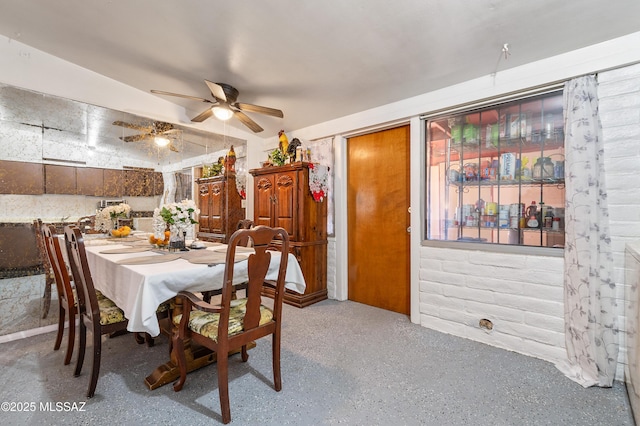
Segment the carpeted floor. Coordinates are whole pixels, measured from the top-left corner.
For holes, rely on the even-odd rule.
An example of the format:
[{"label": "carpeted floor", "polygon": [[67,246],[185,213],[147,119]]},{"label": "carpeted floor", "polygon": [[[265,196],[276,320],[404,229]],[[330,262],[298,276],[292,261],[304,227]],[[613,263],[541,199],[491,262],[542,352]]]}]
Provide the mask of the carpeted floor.
[{"label": "carpeted floor", "polygon": [[[230,390],[232,425],[322,425],[326,424],[371,425],[634,425],[624,384],[616,382],[612,389],[584,388],[566,378],[550,363],[463,339],[432,331],[411,323],[406,316],[351,302],[325,301],[302,309],[285,306],[282,347],[283,389],[280,393],[273,391],[271,361],[271,339],[262,339],[250,353],[249,361],[243,364],[237,354],[230,360]],[[10,402],[10,408],[30,411],[8,411],[4,403],[0,417],[3,425],[62,425],[215,424],[221,421],[215,366],[211,366],[189,374],[184,389],[176,394],[170,385],[149,392],[143,380],[154,368],[168,359],[168,343],[165,337],[157,337],[155,347],[137,345],[131,334],[104,340],[101,371],[95,397],[89,400],[85,397],[91,363],[89,357],[80,378],[73,378],[75,355],[70,366],[63,366],[65,343],[57,353],[52,350],[55,335],[50,333],[0,345],[0,402]],[[81,411],[72,411],[85,403]]]}]

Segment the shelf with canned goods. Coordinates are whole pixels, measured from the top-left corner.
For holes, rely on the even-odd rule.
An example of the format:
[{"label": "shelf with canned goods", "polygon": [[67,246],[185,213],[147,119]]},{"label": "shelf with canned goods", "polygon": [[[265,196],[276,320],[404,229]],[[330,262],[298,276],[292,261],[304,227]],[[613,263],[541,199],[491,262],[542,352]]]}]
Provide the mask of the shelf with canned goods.
[{"label": "shelf with canned goods", "polygon": [[427,239],[455,241],[474,241],[490,243],[537,246],[556,246],[562,242],[554,236],[562,234],[562,222],[556,225],[560,230],[551,233],[554,219],[564,219],[565,166],[562,97],[561,92],[554,92],[430,119],[426,123],[428,206]]}]

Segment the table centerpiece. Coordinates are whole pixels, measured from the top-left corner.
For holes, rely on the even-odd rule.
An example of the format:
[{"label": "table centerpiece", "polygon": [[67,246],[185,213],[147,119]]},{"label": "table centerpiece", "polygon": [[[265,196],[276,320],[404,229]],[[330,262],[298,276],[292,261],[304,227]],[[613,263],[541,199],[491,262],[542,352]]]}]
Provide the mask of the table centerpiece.
[{"label": "table centerpiece", "polygon": [[104,207],[96,212],[95,227],[96,230],[108,233],[112,230],[118,229],[118,218],[128,218],[132,208],[126,203],[119,203],[121,204]]},{"label": "table centerpiece", "polygon": [[169,244],[169,248],[175,250],[181,250],[186,248],[185,241],[187,232],[193,229],[193,225],[198,223],[194,216],[200,212],[193,200],[182,200],[184,201],[166,204],[154,210],[153,222],[154,236],[157,239],[163,239],[165,235],[165,231],[168,229],[170,233]]}]

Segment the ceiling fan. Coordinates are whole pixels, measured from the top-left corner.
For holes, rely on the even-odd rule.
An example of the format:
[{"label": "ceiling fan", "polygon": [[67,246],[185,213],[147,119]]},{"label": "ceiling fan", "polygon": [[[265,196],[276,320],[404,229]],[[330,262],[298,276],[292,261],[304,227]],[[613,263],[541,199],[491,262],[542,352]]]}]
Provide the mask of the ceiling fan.
[{"label": "ceiling fan", "polygon": [[195,117],[190,120],[193,122],[201,122],[209,118],[213,115],[222,120],[230,119],[233,115],[241,122],[255,133],[263,131],[264,129],[243,112],[245,111],[264,114],[276,117],[283,118],[283,112],[277,109],[250,104],[237,102],[239,92],[236,88],[224,83],[214,83],[208,80],[204,80],[215,100],[186,95],[179,94],[156,90],[151,90],[152,93],[170,96],[175,96],[211,104],[211,106]]},{"label": "ceiling fan", "polygon": [[171,139],[171,135],[180,132],[180,129],[175,128],[173,124],[165,122],[154,121],[149,125],[142,125],[134,124],[122,121],[115,121],[111,124],[115,125],[140,131],[145,133],[128,136],[121,136],[120,139],[126,142],[136,142],[151,139],[159,146],[168,146],[171,151],[179,152]]}]

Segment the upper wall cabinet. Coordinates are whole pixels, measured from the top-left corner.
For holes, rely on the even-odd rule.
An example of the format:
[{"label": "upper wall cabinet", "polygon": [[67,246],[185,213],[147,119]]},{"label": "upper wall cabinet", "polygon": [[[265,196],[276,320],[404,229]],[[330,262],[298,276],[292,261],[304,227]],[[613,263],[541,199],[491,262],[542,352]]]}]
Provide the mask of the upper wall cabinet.
[{"label": "upper wall cabinet", "polygon": [[0,194],[14,194],[37,195],[44,194],[44,169],[42,164],[10,161],[0,161]]},{"label": "upper wall cabinet", "polygon": [[80,195],[104,197],[149,196],[162,195],[164,190],[163,177],[162,173],[151,170],[121,170],[79,167],[8,161],[0,161],[0,194],[36,195],[47,194],[59,194]]},{"label": "upper wall cabinet", "polygon": [[154,182],[155,174],[153,170],[124,170],[124,196],[153,196],[155,187]]},{"label": "upper wall cabinet", "polygon": [[124,184],[125,180],[124,171],[120,170],[104,169],[104,197],[120,197],[124,196]]},{"label": "upper wall cabinet", "polygon": [[44,165],[45,171],[45,192],[48,194],[65,194],[76,195],[77,191],[76,186],[76,167],[64,166],[48,164]]},{"label": "upper wall cabinet", "polygon": [[99,168],[76,168],[76,174],[77,180],[76,185],[78,194],[93,196],[104,196],[104,170]]}]

